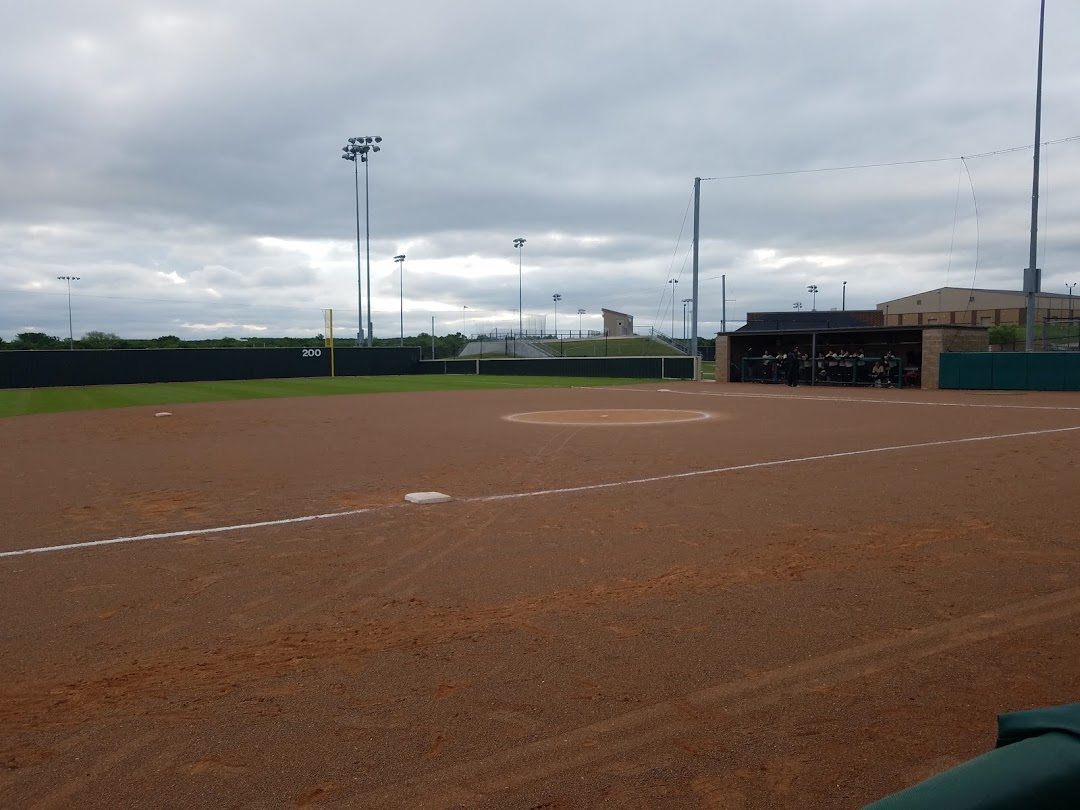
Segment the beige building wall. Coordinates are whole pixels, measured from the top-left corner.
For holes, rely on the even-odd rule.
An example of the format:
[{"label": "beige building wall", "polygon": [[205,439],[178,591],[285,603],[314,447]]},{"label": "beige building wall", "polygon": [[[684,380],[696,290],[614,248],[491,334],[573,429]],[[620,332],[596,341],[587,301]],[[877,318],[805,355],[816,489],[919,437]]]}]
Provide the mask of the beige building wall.
[{"label": "beige building wall", "polygon": [[[945,287],[878,304],[877,309],[883,312],[885,326],[898,326],[945,324],[984,326],[1026,322],[1026,295],[1020,291],[1001,291]],[[1036,296],[1036,322],[1046,317],[1068,317],[1070,313],[1069,295],[1044,293]],[[1072,303],[1073,314],[1080,313],[1080,296],[1076,296]]]},{"label": "beige building wall", "polygon": [[[931,311],[912,313],[890,313],[885,316],[885,326],[945,325],[992,326],[1000,324],[1022,324],[1026,322],[1026,308],[1009,307],[996,309],[975,309],[959,311]],[[1069,314],[1068,307],[1060,308],[1056,306],[1048,308],[1040,308],[1036,313],[1036,322],[1041,323],[1044,317],[1066,318]],[[1080,306],[1074,306],[1074,314],[1080,315]]]}]

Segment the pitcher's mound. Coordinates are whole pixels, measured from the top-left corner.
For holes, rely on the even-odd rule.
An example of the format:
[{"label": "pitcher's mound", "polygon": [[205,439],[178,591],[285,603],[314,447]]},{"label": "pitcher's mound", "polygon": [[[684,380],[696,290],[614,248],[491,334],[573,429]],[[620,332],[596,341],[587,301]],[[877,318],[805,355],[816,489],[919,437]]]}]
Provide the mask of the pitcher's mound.
[{"label": "pitcher's mound", "polygon": [[548,424],[588,426],[595,425],[617,425],[621,426],[644,425],[696,421],[712,418],[712,414],[700,411],[659,409],[615,409],[595,410],[566,410],[531,412],[515,414],[504,417],[510,421]]}]

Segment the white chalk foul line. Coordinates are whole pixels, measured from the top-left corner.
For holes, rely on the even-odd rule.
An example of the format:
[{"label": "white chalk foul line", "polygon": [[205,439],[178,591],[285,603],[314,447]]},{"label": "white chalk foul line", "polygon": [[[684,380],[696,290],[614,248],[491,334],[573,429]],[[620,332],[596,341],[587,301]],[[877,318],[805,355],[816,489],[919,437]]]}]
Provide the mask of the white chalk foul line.
[{"label": "white chalk foul line", "polygon": [[218,527],[148,534],[84,542],[0,552],[0,558],[94,547],[143,541],[219,533],[316,521],[362,514],[388,508],[398,508],[399,505],[393,505],[282,519]]},{"label": "white chalk foul line", "polygon": [[[1066,427],[898,445],[759,462],[613,482],[506,494],[456,499],[465,503],[491,502],[541,496],[592,491],[748,470],[768,468],[809,462],[925,448],[1080,431],[1080,426]],[[245,524],[151,534],[0,552],[2,558],[162,539],[229,532],[250,529],[285,525],[351,516],[390,509],[402,508],[403,503],[384,506]]]},{"label": "white chalk foul line", "polygon": [[1068,427],[927,442],[882,447],[752,463],[621,481],[537,491],[459,499],[464,502],[486,502],[558,494],[562,494],[613,488],[755,469],[889,452],[995,440],[1000,439],[1027,437],[1080,430],[1080,426]]},{"label": "white chalk foul line", "polygon": [[761,398],[781,400],[796,400],[861,403],[933,407],[947,407],[1057,411],[1080,411],[1080,406],[1051,406],[978,403],[936,402],[866,398],[856,397],[789,394],[757,394],[753,393],[692,391],[662,388],[658,389],[649,388],[645,389],[628,387],[608,388],[593,386],[587,390],[616,390],[629,392],[666,393],[695,396],[738,398]]}]

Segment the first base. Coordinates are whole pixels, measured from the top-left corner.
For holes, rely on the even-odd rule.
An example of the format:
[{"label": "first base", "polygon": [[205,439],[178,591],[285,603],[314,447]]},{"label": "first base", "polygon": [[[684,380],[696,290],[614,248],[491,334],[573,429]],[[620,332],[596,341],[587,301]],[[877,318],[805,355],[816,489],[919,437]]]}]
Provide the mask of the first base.
[{"label": "first base", "polygon": [[404,499],[408,502],[419,504],[426,504],[447,502],[452,500],[450,496],[439,492],[416,492],[407,494]]}]

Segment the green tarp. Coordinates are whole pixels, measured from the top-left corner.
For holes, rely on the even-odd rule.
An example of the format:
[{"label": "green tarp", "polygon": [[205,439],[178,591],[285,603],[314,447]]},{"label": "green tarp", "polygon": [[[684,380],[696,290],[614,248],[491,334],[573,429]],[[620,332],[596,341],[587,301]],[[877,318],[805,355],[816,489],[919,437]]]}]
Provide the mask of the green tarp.
[{"label": "green tarp", "polygon": [[1080,703],[1043,709],[1003,714],[998,717],[998,737],[996,750],[951,769],[928,780],[867,806],[864,810],[910,810],[930,808],[947,808],[951,810],[1073,810],[1080,807]]}]

